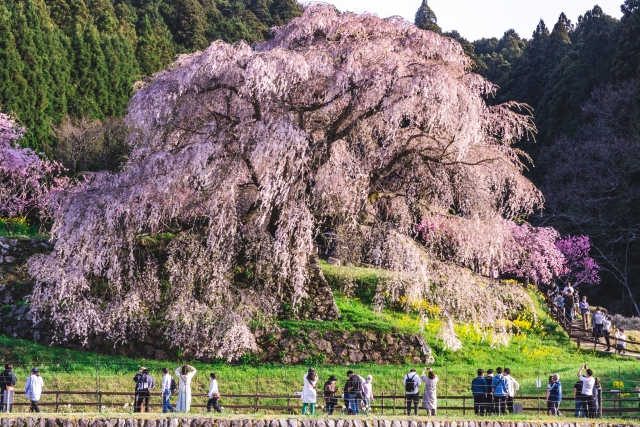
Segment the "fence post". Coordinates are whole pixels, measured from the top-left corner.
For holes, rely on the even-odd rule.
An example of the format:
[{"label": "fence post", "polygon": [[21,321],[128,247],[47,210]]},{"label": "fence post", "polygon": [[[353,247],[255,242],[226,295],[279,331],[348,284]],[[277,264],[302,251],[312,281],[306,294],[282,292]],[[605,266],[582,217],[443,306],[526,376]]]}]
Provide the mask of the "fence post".
[{"label": "fence post", "polygon": [[381,410],[381,414],[384,415],[384,392],[382,392],[381,395],[381,404],[382,408]]},{"label": "fence post", "polygon": [[57,392],[55,395],[55,412],[57,413],[59,409],[58,402],[59,404],[59,395]]},{"label": "fence post", "polygon": [[99,390],[97,393],[98,400],[97,403],[97,412],[100,413],[101,411],[102,398],[102,394]]},{"label": "fence post", "polygon": [[466,415],[466,396],[463,396],[463,415]]}]

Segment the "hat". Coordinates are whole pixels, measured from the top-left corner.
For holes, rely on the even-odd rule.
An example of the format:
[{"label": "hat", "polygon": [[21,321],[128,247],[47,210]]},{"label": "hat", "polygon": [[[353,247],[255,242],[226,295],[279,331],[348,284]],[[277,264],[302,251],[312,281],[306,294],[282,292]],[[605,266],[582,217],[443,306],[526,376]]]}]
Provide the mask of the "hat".
[{"label": "hat", "polygon": [[32,368],[31,372],[34,373],[35,373],[39,372],[37,368],[35,367],[33,368]]},{"label": "hat", "polygon": [[139,370],[142,371],[147,370],[147,368],[143,366],[141,366]]},{"label": "hat", "polygon": [[331,375],[328,379],[329,382],[336,381],[337,381],[337,377],[336,377],[333,375]]}]

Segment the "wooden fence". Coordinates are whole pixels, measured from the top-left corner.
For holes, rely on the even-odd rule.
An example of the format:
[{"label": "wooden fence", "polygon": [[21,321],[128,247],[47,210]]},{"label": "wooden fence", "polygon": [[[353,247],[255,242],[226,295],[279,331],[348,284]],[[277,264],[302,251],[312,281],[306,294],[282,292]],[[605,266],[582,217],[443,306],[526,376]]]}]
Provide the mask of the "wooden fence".
[{"label": "wooden fence", "polygon": [[[115,412],[132,411],[134,395],[130,392],[61,391],[45,391],[39,405],[44,412]],[[292,395],[235,394],[222,396],[220,402],[224,409],[247,413],[266,412],[295,413],[301,411],[300,396]],[[622,417],[627,416],[640,417],[640,398],[631,398],[630,395],[638,395],[637,391],[604,391],[600,392],[598,417]],[[438,396],[438,413],[467,415],[474,412],[472,396]],[[383,394],[377,395],[370,408],[373,413],[379,415],[399,415],[403,413],[405,395],[387,395]],[[516,396],[515,402],[522,404],[523,411],[543,415],[547,414],[545,394]],[[14,407],[17,411],[28,411],[29,403],[24,396],[24,392],[16,392]],[[162,406],[162,399],[160,393],[151,393],[150,411],[159,412]],[[566,414],[574,412],[574,397],[564,397],[560,410]],[[193,402],[206,400],[206,394],[192,394]],[[207,404],[192,403],[191,407],[202,410]],[[324,410],[323,399],[318,398],[318,410]],[[344,405],[336,406],[336,412],[342,412]]]}]

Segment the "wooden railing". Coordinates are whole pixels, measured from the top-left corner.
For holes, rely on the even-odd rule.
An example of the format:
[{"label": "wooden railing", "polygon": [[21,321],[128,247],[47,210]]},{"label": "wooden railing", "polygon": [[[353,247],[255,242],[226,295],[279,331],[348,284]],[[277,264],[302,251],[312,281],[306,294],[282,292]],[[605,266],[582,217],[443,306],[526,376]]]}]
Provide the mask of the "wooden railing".
[{"label": "wooden railing", "polygon": [[[38,404],[44,412],[116,412],[113,408],[132,410],[134,395],[130,392],[60,391],[45,391],[42,396],[53,396],[54,400],[44,399]],[[229,394],[221,396],[221,402],[224,408],[249,412],[270,411],[292,413],[301,411],[300,395]],[[630,391],[602,391],[599,395],[598,416],[620,416],[631,414],[636,417],[640,416],[640,398],[630,398],[631,395],[637,396],[638,392]],[[439,412],[468,414],[474,412],[472,395],[457,395],[455,396],[438,396]],[[370,407],[378,415],[396,415],[403,412],[405,395],[388,395],[378,394]],[[547,413],[545,394],[516,396],[515,402],[522,404],[523,411],[536,413],[542,415]],[[20,412],[28,410],[29,403],[24,397],[24,392],[16,391],[15,402],[12,407]],[[575,397],[565,397],[560,409],[565,413],[573,413]],[[162,406],[161,393],[151,393],[151,402],[148,407],[159,410]],[[205,400],[206,394],[192,394],[193,400]],[[324,409],[323,398],[319,396],[317,409],[321,411]],[[206,408],[205,404],[194,404],[191,408]],[[86,396],[81,402],[72,398],[76,396]],[[343,410],[345,405],[336,405],[336,412]],[[276,404],[264,404],[269,400],[276,401]],[[126,399],[116,399],[122,396]],[[603,394],[610,397],[603,398]]]}]

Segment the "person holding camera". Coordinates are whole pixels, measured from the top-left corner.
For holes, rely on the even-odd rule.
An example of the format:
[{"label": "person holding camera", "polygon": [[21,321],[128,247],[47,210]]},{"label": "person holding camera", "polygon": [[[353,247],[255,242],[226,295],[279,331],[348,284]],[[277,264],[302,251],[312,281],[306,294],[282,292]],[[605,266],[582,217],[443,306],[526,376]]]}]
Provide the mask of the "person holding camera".
[{"label": "person holding camera", "polygon": [[[578,377],[582,383],[583,386],[582,389],[583,398],[586,404],[587,414],[588,418],[595,418],[595,410],[596,406],[594,398],[594,387],[596,382],[593,376],[593,371],[587,367],[586,363],[583,364],[578,372]],[[584,372],[586,368],[585,376],[583,374],[583,370]]]},{"label": "person holding camera", "polygon": [[[422,407],[427,410],[427,415],[435,416],[437,408],[437,397],[436,388],[438,380],[438,377],[433,371],[430,367],[425,367],[421,376],[421,380],[425,385],[423,398],[422,403]],[[428,371],[428,375],[424,374]]]}]

